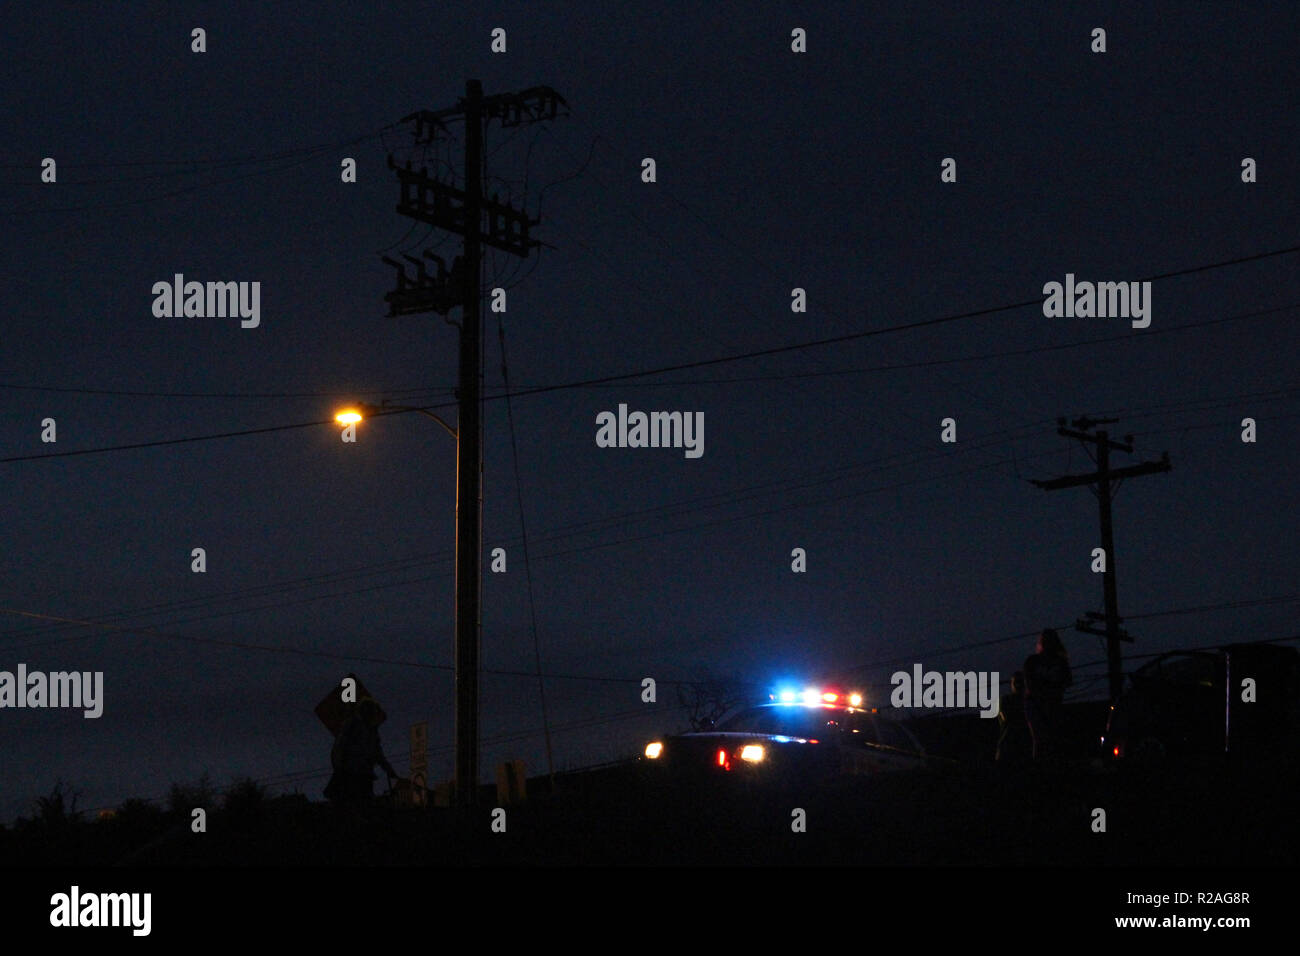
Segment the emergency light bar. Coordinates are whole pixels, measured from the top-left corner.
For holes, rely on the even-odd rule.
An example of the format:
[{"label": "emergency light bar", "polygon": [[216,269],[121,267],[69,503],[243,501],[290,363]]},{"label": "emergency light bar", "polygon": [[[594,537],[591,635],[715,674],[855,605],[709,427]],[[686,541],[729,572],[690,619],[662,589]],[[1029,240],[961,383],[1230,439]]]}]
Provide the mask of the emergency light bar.
[{"label": "emergency light bar", "polygon": [[861,706],[864,698],[859,692],[843,693],[838,691],[807,687],[800,693],[791,688],[781,688],[775,693],[769,694],[769,698],[776,702],[784,704],[791,704],[799,702],[809,706],[824,704],[844,704],[856,708]]}]

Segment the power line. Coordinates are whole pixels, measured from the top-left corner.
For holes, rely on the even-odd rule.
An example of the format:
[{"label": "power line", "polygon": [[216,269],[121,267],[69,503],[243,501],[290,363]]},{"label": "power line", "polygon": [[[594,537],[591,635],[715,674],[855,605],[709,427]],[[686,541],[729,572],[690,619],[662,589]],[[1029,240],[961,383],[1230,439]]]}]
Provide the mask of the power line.
[{"label": "power line", "polygon": [[[780,274],[780,270],[751,251],[743,249],[719,229],[713,226],[701,215],[689,207],[670,190],[665,188],[666,194],[682,208],[692,215],[725,244],[740,252],[765,272],[788,289],[800,284]],[[630,208],[630,215],[650,235],[658,242],[660,249],[669,250],[676,248],[676,244],[653,229],[650,226],[637,208]],[[957,384],[945,379],[946,384],[971,394],[979,401],[987,406],[991,404],[989,400],[966,386]],[[822,305],[820,309],[834,316],[842,316],[842,313],[832,307]],[[759,313],[758,318],[767,324],[769,328],[774,328],[767,313]],[[613,193],[607,185],[592,173],[596,181],[606,188],[607,193]],[[824,361],[813,357],[813,361],[825,366]],[[691,260],[688,265],[695,268],[698,264]],[[1002,408],[1005,413],[1006,407],[1002,402],[997,402]],[[903,413],[915,423],[916,419]],[[753,317],[755,313],[747,313]]]},{"label": "power line", "polygon": [[[1219,641],[1215,643],[1175,648],[1169,650],[1149,652],[1129,655],[1126,660],[1131,661],[1153,659],[1168,654],[1216,650],[1234,642]],[[1284,637],[1255,641],[1250,643],[1275,644],[1283,644],[1295,641],[1300,641],[1300,633]],[[1105,659],[1097,659],[1082,664],[1072,665],[1072,672],[1093,667],[1105,665],[1109,662]],[[1098,675],[1098,678],[1105,678],[1107,675]]]},{"label": "power line", "polygon": [[[247,155],[240,157],[219,157],[191,159],[101,162],[87,162],[63,164],[64,169],[83,169],[151,167],[162,166],[194,167],[203,165],[219,167],[268,162],[345,146],[381,137],[386,131],[400,127],[400,123],[391,123],[372,131],[347,139],[282,150],[272,153]],[[0,169],[31,169],[33,164],[29,161],[20,163],[0,163]]]},{"label": "power line", "polygon": [[517,502],[519,513],[530,619],[539,692],[544,727],[548,774],[553,783],[554,772],[550,730],[540,652],[540,641],[538,630],[525,514],[512,403],[510,399],[507,352],[503,320],[498,312],[498,332],[503,382],[506,392],[506,402]]},{"label": "power line", "polygon": [[13,210],[0,210],[0,217],[15,217],[34,212],[51,213],[92,211],[123,208],[151,203],[192,193],[215,186],[228,184],[255,177],[297,168],[314,159],[315,155],[309,156],[268,169],[254,171],[184,187],[150,196],[111,202],[90,203],[70,206],[48,207],[31,206]]},{"label": "power line", "polygon": [[[341,582],[381,574],[389,575],[421,566],[450,559],[451,555],[445,552],[441,554],[423,555],[370,565],[366,565],[263,585],[226,591],[131,609],[122,609],[91,619],[100,621],[194,609],[229,600],[245,600],[267,596],[274,596],[317,587],[334,587]],[[44,626],[0,630],[0,638],[17,636],[48,631]],[[227,614],[245,613],[249,611],[292,605],[298,601],[236,610]],[[323,599],[361,592],[332,590],[329,594],[315,596],[307,600]],[[169,624],[189,623],[219,615],[211,615],[184,621],[173,621]]]},{"label": "power line", "polygon": [[[1037,637],[1041,633],[1041,629],[1028,632],[927,651],[923,652],[926,657],[935,657],[979,649],[1013,641]],[[916,655],[905,656],[879,660],[834,671],[833,674],[854,674],[859,672],[904,664],[916,663]],[[1065,630],[1069,625],[1059,625],[1056,630]]]},{"label": "power line", "polygon": [[[921,483],[965,475],[1003,465],[1015,463],[1016,459],[1005,458],[959,471],[911,479],[811,501],[795,503],[785,506],[669,529],[612,542],[600,543],[542,554],[538,558],[552,558],[665,537],[673,534],[779,514],[795,510],[823,505]],[[1045,457],[1055,452],[1049,452],[1035,457]]]},{"label": "power line", "polygon": [[[1300,594],[1252,600],[1223,602],[1219,604],[1182,607],[1126,616],[1126,619],[1142,619],[1280,604],[1300,602]],[[994,646],[1012,641],[1037,638],[1042,629],[1013,635],[932,650],[923,651],[925,657],[936,657]],[[888,659],[883,659],[832,672],[834,674],[848,674],[917,662],[915,656],[904,656]],[[1108,664],[1108,660],[1104,658],[1082,664],[1072,665],[1072,671]],[[1170,651],[1160,651],[1143,654],[1128,655],[1127,660],[1137,660],[1159,656]],[[1300,634],[1291,637],[1275,639],[1264,643],[1283,642],[1300,639]],[[1068,631],[1074,626],[1073,622],[1053,627],[1059,631]],[[1221,646],[1214,644],[1196,648],[1178,648],[1178,650],[1201,649]],[[1103,679],[1108,675],[1100,675]]]},{"label": "power line", "polygon": [[[1040,301],[1033,300],[926,320],[761,350],[628,373],[623,373],[566,383],[515,390],[509,393],[512,398],[591,386],[629,379],[727,363],[832,344],[883,334],[1006,311]],[[0,458],[0,463],[82,455],[145,448],[308,427],[329,424],[329,420],[220,433],[210,435],[72,451]],[[1300,251],[1300,246],[1288,248],[1160,274],[1140,281],[1149,281],[1213,269]],[[425,410],[436,410],[455,406],[454,401],[421,407]],[[489,395],[482,398],[483,402],[498,400],[505,395]]]},{"label": "power line", "polygon": [[[1170,609],[1132,616],[1138,618],[1254,606],[1300,600],[1300,595],[1289,595],[1280,597],[1241,601],[1226,602],[1216,605],[1204,605],[1196,607]],[[1024,639],[1035,636],[1037,631],[947,648],[926,651],[925,656],[932,657]],[[644,710],[603,718],[591,718],[557,726],[556,732],[564,732],[619,720],[647,716]],[[329,774],[330,770],[292,772],[260,778],[257,782],[281,781],[283,785]],[[913,662],[913,657],[903,657],[879,661],[836,672],[838,674],[847,674],[869,669],[884,667]],[[507,742],[536,735],[534,731],[506,735],[485,739],[485,743]],[[1107,663],[1104,659],[1073,666],[1073,670],[1077,671]],[[1153,658],[1169,652],[1164,651],[1130,656],[1130,660]],[[1300,634],[1271,640],[1264,643],[1286,643],[1300,639]],[[1,608],[0,611],[34,617],[53,617]],[[531,678],[537,675],[532,672],[505,671],[492,673],[508,673]],[[1195,650],[1212,649],[1220,644],[1189,648],[1181,648],[1178,650]],[[94,622],[83,622],[67,618],[53,618],[59,620],[95,626]],[[640,681],[638,678],[604,678],[624,682]],[[415,663],[415,666],[451,669],[443,666]],[[233,642],[219,642],[199,638],[201,642],[230,644]],[[564,675],[573,679],[593,679],[585,676]],[[387,663],[412,663],[387,661],[380,659],[372,659],[376,662]],[[303,652],[316,656],[333,656],[315,652]],[[662,708],[669,711],[679,709],[680,705]],[[435,748],[434,753],[452,748]],[[251,647],[245,642],[239,642],[240,646]],[[112,630],[127,630],[129,629],[108,627]],[[268,648],[274,650],[285,650],[282,648]],[[177,637],[181,635],[157,635]],[[362,660],[362,658],[346,658],[354,660]]]},{"label": "power line", "polygon": [[[614,273],[635,286],[648,298],[656,298],[667,307],[670,303],[660,293],[648,287],[635,276],[617,268],[604,254],[582,240],[571,236],[574,241]],[[923,441],[914,434],[905,434],[878,421],[875,427],[908,444],[924,447]],[[772,379],[792,389],[805,398],[814,395],[808,389],[797,384],[795,377],[783,377]],[[838,419],[857,425],[858,418],[849,410],[840,408],[837,402],[830,406],[831,414]],[[699,332],[709,340],[725,347],[732,347],[726,342],[706,332]],[[903,412],[904,415],[916,423],[915,417]],[[814,357],[813,361],[825,364]],[[755,313],[747,312],[752,318]]]},{"label": "power line", "polygon": [[[977,437],[952,450],[936,453],[911,461],[894,461],[909,456],[902,453],[751,485],[725,492],[696,496],[651,507],[557,526],[544,532],[540,540],[552,542],[591,533],[599,533],[635,520],[663,519],[718,505],[734,504],[767,494],[787,493],[842,479],[850,472],[865,474],[951,457],[977,444],[988,447],[1001,443],[993,439],[1016,430],[1002,430]],[[263,585],[115,612],[110,617],[133,616],[153,612],[195,608],[234,598],[243,599],[282,594],[313,587],[334,586],[343,581],[380,574],[390,574],[451,559],[451,552],[444,551],[417,555],[371,565],[365,565]],[[279,607],[423,582],[445,576],[440,574],[345,591],[332,590],[327,594],[312,596],[302,601],[280,602],[179,621],[172,624],[187,623],[252,611]],[[0,637],[31,633],[41,628],[0,631]],[[520,540],[519,536],[498,539],[502,544]]]},{"label": "power line", "polygon": [[198,392],[125,390],[29,385],[0,382],[0,389],[121,397],[223,399],[308,398],[343,397],[371,394],[393,395],[438,393],[448,394],[454,391],[454,386],[442,386],[400,389],[384,388],[342,388],[329,390],[296,392]]},{"label": "power line", "polygon": [[[174,439],[160,440],[70,451],[5,457],[0,459],[0,463],[55,458],[70,457],[119,451],[168,446],[225,438],[285,431],[334,424],[332,419],[309,422],[233,431]],[[445,406],[437,405],[430,408],[440,408]]]},{"label": "power line", "polygon": [[[210,604],[229,596],[243,594],[248,597],[261,596],[255,592],[270,594],[284,593],[306,587],[321,586],[343,580],[406,569],[399,566],[427,564],[448,559],[446,554],[413,557],[383,564],[330,573],[237,591],[126,611],[117,612],[114,616],[131,615],[158,610],[179,609],[184,606]],[[733,504],[759,495],[752,494],[738,496],[737,491],[696,497],[651,508],[559,526],[544,535],[543,541],[555,541],[583,534],[608,530],[590,526],[602,524],[612,527],[638,517],[656,515],[661,519],[670,514],[681,514],[718,504]],[[298,601],[278,602],[226,611],[170,623],[188,623],[260,610],[285,607],[347,595],[358,594],[421,583],[448,576],[445,572],[412,579],[408,579],[344,591],[334,590],[327,594],[315,595]],[[553,557],[640,541],[646,538],[657,537],[754,517],[754,513],[698,524],[631,539],[617,539],[613,541],[545,554],[541,558]],[[805,481],[809,474],[747,487],[738,492],[776,493],[778,489],[785,493],[840,479],[836,478],[823,478],[817,481]],[[838,472],[855,471],[867,468],[868,472],[920,463],[924,460],[887,465],[882,463],[903,456],[896,455],[875,461],[870,461],[811,473],[811,475],[833,475]],[[766,514],[815,505],[839,499],[833,498],[805,504],[799,504],[758,514]],[[43,646],[84,639],[84,636],[26,645],[21,647]],[[965,448],[930,456],[926,461],[949,457]],[[867,492],[853,492],[847,498],[874,491],[890,489],[898,485],[887,485]],[[1014,429],[991,433],[988,437],[1018,431]],[[1015,463],[1015,458],[993,463],[998,464]],[[11,630],[3,634],[22,634],[21,630]],[[520,539],[513,537],[501,539],[504,543]],[[990,446],[1000,443],[996,441],[986,441],[983,445]],[[1048,452],[1030,458],[1045,457],[1053,453]],[[791,485],[796,481],[803,481],[803,484]]]},{"label": "power line", "polygon": [[[976,445],[989,447],[1014,438],[1017,429],[1005,429],[974,437],[956,448],[916,458],[913,453],[900,453],[749,485],[729,491],[695,496],[650,507],[556,526],[543,532],[542,541],[556,541],[582,534],[600,532],[636,519],[661,518],[688,513],[718,504],[733,504],[765,494],[787,493],[840,479],[853,472],[864,474],[954,457]],[[289,591],[382,573],[389,573],[448,559],[452,553],[444,551],[420,554],[371,565],[365,565],[263,585],[117,612],[135,614],[161,609],[176,609],[211,603],[232,597],[252,597]],[[521,540],[515,536],[497,539],[505,543]],[[23,633],[12,629],[0,635]],[[397,414],[398,409],[383,414]]]},{"label": "power line", "polygon": [[1117,416],[1132,419],[1153,417],[1171,409],[1182,411],[1206,411],[1230,406],[1244,400],[1273,401],[1284,401],[1300,393],[1300,383],[1264,390],[1242,393],[1232,396],[1187,400],[1182,402],[1160,403],[1135,409],[1108,409],[1094,413],[1111,417]]},{"label": "power line", "polygon": [[[442,671],[454,671],[452,665],[333,652],[308,650],[300,648],[261,644],[255,642],[195,636],[130,625],[118,625],[86,619],[53,615],[10,608],[0,607],[0,612],[25,617],[81,626],[99,630],[237,649],[269,652],[344,661],[400,666]],[[640,684],[642,677],[556,673],[543,675],[552,679],[607,683]],[[483,668],[483,672],[492,675],[537,679],[537,672],[503,668]],[[665,678],[659,682],[669,684],[692,684],[696,681]]]},{"label": "power line", "polygon": [[1274,597],[1176,608],[1137,614],[1126,615],[1125,620],[1137,620],[1208,612],[1208,611],[1231,610],[1300,602],[1300,594],[1293,594]]},{"label": "power line", "polygon": [[[962,475],[986,469],[995,465],[1010,463],[1013,459],[1004,459],[998,462],[978,466],[948,475],[931,476],[854,492],[844,495],[734,516],[660,531],[644,535],[601,542],[539,555],[538,559],[547,559],[619,546],[720,525],[824,504],[917,483]],[[298,601],[273,603],[254,608],[247,608],[186,619],[175,623],[189,623],[251,611],[282,607],[350,594],[364,593],[417,583],[450,576],[451,571],[415,579],[376,585],[366,588],[309,597]],[[79,637],[70,637],[6,648],[11,651],[68,642],[83,639]],[[132,627],[119,629],[146,633],[143,629]],[[69,618],[70,623],[84,623]]]},{"label": "power line", "polygon": [[[1239,419],[1234,419],[1183,426],[1175,428],[1153,429],[1133,433],[1133,437],[1142,437],[1147,435],[1166,434],[1176,431],[1181,432],[1187,432],[1215,428],[1235,427],[1239,428],[1241,424]],[[1260,422],[1271,422],[1294,419],[1300,416],[1295,414],[1273,416],[1266,418],[1255,418]]]},{"label": "power line", "polygon": [[[861,470],[876,471],[889,467],[889,462],[908,457],[906,452],[806,473],[747,486],[730,491],[692,497],[648,508],[558,526],[545,532],[542,540],[556,540],[572,536],[585,527],[595,532],[597,525],[618,525],[638,517],[688,512],[705,503],[723,504],[743,500],[749,492],[789,492],[825,482],[807,480],[819,476],[833,476]],[[428,563],[446,558],[445,551],[301,578],[254,588],[156,605],[130,612],[206,603],[242,593],[252,596],[256,592],[281,592],[307,586],[298,582],[343,580],[371,573],[400,570],[400,565]],[[898,461],[896,467],[942,459],[966,450],[973,442],[987,447],[1001,443],[992,439],[1007,435],[1011,441],[1021,429],[1004,429],[970,439],[952,450],[909,461]],[[1244,393],[1229,397],[1234,401],[1246,398],[1272,397],[1281,401],[1296,390],[1287,388]],[[1151,407],[1164,410],[1179,408],[1198,408],[1208,402],[1222,402],[1223,397],[1182,403],[1164,403]],[[1131,418],[1149,417],[1141,406],[1120,410]],[[1206,428],[1235,423],[1209,423]],[[507,542],[519,539],[513,537],[500,539]],[[1288,416],[1273,416],[1267,422]],[[1025,428],[1037,428],[1039,422]]]},{"label": "power line", "polygon": [[[1145,331],[1140,338],[1127,333],[1064,343],[941,359],[805,372],[796,372],[709,379],[684,379],[666,382],[606,383],[611,386],[673,388],[701,385],[745,384],[757,382],[805,378],[818,378],[912,369],[1031,355],[1123,341],[1131,343],[1156,336],[1208,327],[1300,308],[1300,302],[1240,313],[1220,318]],[[372,394],[403,396],[448,394],[454,391],[454,385],[399,388],[340,388],[328,390],[295,392],[210,392],[123,390],[35,385],[0,382],[0,389],[121,397],[231,399],[347,397]],[[520,386],[510,394],[517,396],[534,390],[579,387],[569,383]],[[505,398],[505,391],[491,398]],[[588,387],[604,387],[605,382]]]},{"label": "power line", "polygon": [[1206,327],[1300,308],[1300,302],[1286,305],[1237,314],[1210,320],[1160,328],[1144,332],[1139,338],[1128,333],[1064,343],[950,358],[872,366],[846,368],[807,372],[795,372],[756,376],[741,376],[717,379],[686,379],[669,382],[635,383],[631,387],[659,387],[672,388],[681,386],[744,383],[802,378],[816,378],[922,368],[941,365],[956,364],[1008,357],[1017,357],[1078,348],[1121,341],[1131,343],[1160,335]]},{"label": "power line", "polygon": [[[908,323],[901,323],[881,328],[709,359],[660,367],[636,372],[605,376],[568,383],[516,390],[512,393],[515,397],[581,387],[722,364],[845,342],[885,334],[993,314],[1033,305],[1041,305],[1041,298]],[[1300,245],[1154,275],[1136,281],[1151,281],[1195,273],[1293,253],[1300,251]]]},{"label": "power line", "polygon": [[188,194],[204,189],[295,168],[328,151],[381,137],[382,129],[336,143],[288,151],[274,159],[257,161],[276,161],[287,158],[293,159],[267,169],[255,170],[221,179],[212,180],[148,196],[113,202],[90,203],[79,205],[56,207],[30,205],[24,208],[9,210],[0,210],[0,217],[14,217],[33,212],[68,212],[120,208],[144,204]]},{"label": "power line", "polygon": [[192,636],[127,625],[119,625],[83,619],[52,615],[10,608],[0,607],[0,612],[30,618],[77,625],[111,632],[132,634],[223,647],[346,661],[358,661],[368,663],[400,665],[435,670],[451,670],[451,666],[421,662],[310,650],[298,648],[259,644],[254,642]]},{"label": "power line", "polygon": [[[711,223],[707,218],[684,201],[667,185],[659,186],[668,198],[686,212],[692,216],[719,240],[728,245],[782,283],[787,287],[792,284],[788,276],[781,275],[779,270],[768,261],[756,254],[752,249],[746,248],[727,235],[720,229]],[[1192,269],[1180,270],[1147,277],[1141,281],[1153,281],[1178,275],[1184,275],[1219,267],[1215,265],[1207,265]],[[618,156],[607,137],[597,136],[593,141],[593,148],[597,141],[604,139],[606,145],[610,147],[620,161],[624,161],[624,156]],[[632,215],[650,231],[638,211],[633,210]],[[1227,264],[1233,264],[1251,261],[1256,257],[1255,256],[1234,260]],[[931,365],[948,364],[945,362],[934,362],[930,363],[919,363],[923,365]],[[1277,254],[1294,251],[1299,247],[1294,247],[1289,250],[1281,250]],[[1230,186],[1224,188],[1219,195],[1225,195]],[[969,389],[959,386],[971,394],[976,394]],[[1156,334],[1163,334],[1166,330],[1157,330]],[[666,243],[664,247],[671,247],[672,243]],[[833,314],[837,314],[834,309],[829,309]],[[1116,340],[1127,336],[1116,336]],[[1043,351],[1050,350],[1054,347],[1050,347]],[[794,377],[807,377],[805,376],[790,376]],[[1031,351],[1023,354],[1032,354]]]},{"label": "power line", "polygon": [[[322,586],[342,580],[403,569],[392,565],[424,564],[446,559],[445,555],[437,556],[415,557],[373,566],[373,570],[366,566],[350,571],[342,571],[292,580],[275,585],[268,585],[242,590],[246,597],[260,596],[256,592],[270,594],[283,593],[308,587]],[[637,537],[620,539],[564,550],[550,552],[539,557],[544,558],[556,557],[580,552],[617,546],[675,533],[679,533],[769,514],[818,505],[846,497],[853,497],[916,482],[908,481],[865,490],[814,502],[796,504],[785,508],[773,509],[764,512],[752,513],[680,527]],[[419,583],[448,576],[448,572],[442,573],[343,591],[334,590],[327,594],[315,595],[296,601],[279,601],[246,608],[239,608],[172,622],[172,624],[182,624],[268,609],[287,607],[342,596],[376,591]],[[184,601],[152,606],[142,609],[117,612],[111,616],[119,617],[159,611],[178,610],[185,606],[210,604],[232,595],[238,596],[242,592],[236,591],[212,596],[192,598]],[[624,523],[629,519],[641,515],[676,509],[678,513],[699,509],[688,507],[697,502],[717,499],[719,495],[710,495],[631,513],[594,520],[600,522]],[[594,522],[588,521],[559,527],[543,539],[550,542],[588,532],[573,530]],[[13,650],[52,645],[86,639],[86,635],[32,643],[7,648]],[[798,479],[784,479],[769,484],[774,487]],[[11,630],[4,633],[10,635],[23,634],[22,630]],[[734,495],[725,496],[732,498],[731,504],[742,499]],[[805,487],[822,482],[807,483],[796,487]],[[993,464],[1003,464],[1013,460],[1005,459]],[[957,473],[962,474],[981,469],[976,468]],[[842,468],[829,470],[832,472],[846,470]],[[878,467],[870,470],[882,470]],[[760,489],[764,486],[753,486]],[[518,540],[512,538],[502,540]],[[862,466],[847,466],[853,468]]]}]

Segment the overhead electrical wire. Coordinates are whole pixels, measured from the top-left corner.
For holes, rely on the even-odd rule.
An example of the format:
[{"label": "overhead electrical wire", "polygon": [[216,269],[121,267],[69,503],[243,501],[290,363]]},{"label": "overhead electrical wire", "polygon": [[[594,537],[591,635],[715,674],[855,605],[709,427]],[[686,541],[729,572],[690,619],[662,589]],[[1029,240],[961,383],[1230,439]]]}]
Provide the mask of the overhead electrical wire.
[{"label": "overhead electrical wire", "polygon": [[[902,323],[877,329],[770,348],[627,373],[623,373],[540,387],[511,390],[511,397],[523,397],[666,373],[729,363],[769,355],[789,352],[962,319],[986,315],[1021,307],[1032,303],[1022,302],[909,323]],[[218,433],[211,435],[128,444],[94,449],[2,457],[0,463],[74,456],[154,447],[198,441],[287,430],[329,424],[329,420]],[[1194,273],[1300,251],[1300,246],[1282,249],[1164,273],[1152,278],[1163,278]],[[427,411],[454,407],[454,402],[423,406]],[[483,401],[499,400],[503,395],[487,395]]]}]

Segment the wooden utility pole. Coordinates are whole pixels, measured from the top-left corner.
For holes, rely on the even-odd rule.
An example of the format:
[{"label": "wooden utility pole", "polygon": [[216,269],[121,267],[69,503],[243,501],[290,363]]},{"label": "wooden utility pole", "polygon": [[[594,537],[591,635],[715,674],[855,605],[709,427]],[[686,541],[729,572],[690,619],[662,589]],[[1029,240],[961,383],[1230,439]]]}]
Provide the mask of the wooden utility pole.
[{"label": "wooden utility pole", "polygon": [[481,629],[482,420],[481,403],[482,334],[480,317],[481,275],[480,227],[483,123],[481,115],[482,89],[478,80],[468,80],[464,102],[466,137],[464,168],[464,253],[462,319],[459,362],[455,580],[455,772],[457,804],[468,807],[476,802],[478,779],[479,708],[478,687]]},{"label": "wooden utility pole", "polygon": [[[1089,474],[1068,476],[1032,483],[1046,491],[1085,485],[1092,489],[1099,501],[1101,545],[1105,562],[1103,575],[1104,597],[1104,630],[1099,631],[1080,620],[1077,629],[1087,633],[1102,634],[1106,637],[1110,697],[1113,702],[1121,693],[1124,686],[1120,641],[1133,639],[1121,629],[1118,607],[1112,516],[1112,498],[1119,485],[1111,485],[1125,478],[1170,471],[1171,467],[1167,451],[1159,460],[1114,470],[1110,467],[1109,454],[1111,449],[1132,453],[1132,436],[1125,436],[1123,443],[1111,439],[1106,431],[1087,434],[1098,425],[1114,423],[1117,419],[1093,420],[1083,416],[1073,421],[1074,429],[1065,428],[1065,418],[1058,420],[1058,434],[1097,446],[1096,471]],[[1096,620],[1098,616],[1090,613],[1090,619]]]},{"label": "wooden utility pole", "polygon": [[481,403],[482,336],[480,310],[482,245],[490,245],[524,258],[538,243],[528,232],[540,220],[482,193],[484,124],[495,117],[504,126],[554,119],[563,99],[548,87],[534,87],[519,93],[484,97],[480,81],[467,80],[466,95],[456,108],[412,113],[402,122],[413,122],[416,144],[430,144],[458,117],[466,124],[463,191],[412,165],[398,166],[390,154],[388,164],[397,174],[402,191],[397,213],[464,236],[464,254],[449,268],[428,250],[423,255],[437,264],[437,274],[428,274],[422,260],[406,257],[418,269],[414,280],[406,274],[404,265],[392,259],[383,260],[398,269],[398,287],[386,295],[392,316],[434,311],[446,315],[453,307],[461,307],[458,399],[455,610],[455,793],[458,806],[475,805],[479,779],[478,687],[481,622],[482,429]]}]

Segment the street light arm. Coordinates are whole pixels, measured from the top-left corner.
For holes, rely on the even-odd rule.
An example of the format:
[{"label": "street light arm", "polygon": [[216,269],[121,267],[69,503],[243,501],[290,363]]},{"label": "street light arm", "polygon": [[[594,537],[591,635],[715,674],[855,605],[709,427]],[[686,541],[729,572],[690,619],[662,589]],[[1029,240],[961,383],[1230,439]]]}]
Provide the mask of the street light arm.
[{"label": "street light arm", "polygon": [[405,412],[418,412],[434,420],[440,425],[454,438],[458,439],[458,431],[438,415],[422,407],[390,404],[386,403],[380,406],[368,405],[360,405],[361,411],[367,415],[373,415],[382,413]]},{"label": "street light arm", "polygon": [[457,430],[436,414],[423,408],[415,408],[411,410],[418,411],[438,422],[452,437],[458,439],[458,434]]}]

